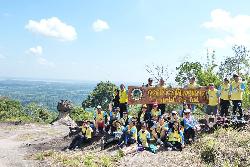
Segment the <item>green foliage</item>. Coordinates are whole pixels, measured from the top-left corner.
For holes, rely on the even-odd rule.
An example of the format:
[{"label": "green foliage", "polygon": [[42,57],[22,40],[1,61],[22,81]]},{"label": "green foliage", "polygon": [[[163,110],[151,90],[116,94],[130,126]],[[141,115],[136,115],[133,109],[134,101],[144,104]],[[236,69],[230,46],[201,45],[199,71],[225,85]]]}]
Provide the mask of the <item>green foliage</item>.
[{"label": "green foliage", "polygon": [[220,85],[221,81],[217,74],[212,71],[214,70],[201,70],[197,75],[197,84],[201,85],[202,86],[207,86],[211,83],[214,83],[217,88]]},{"label": "green foliage", "polygon": [[14,121],[31,122],[50,123],[52,120],[56,118],[56,113],[54,112],[50,112],[46,109],[37,105],[38,104],[32,103],[25,107],[23,107],[19,101],[12,100],[7,98],[1,98],[0,101],[0,121]]},{"label": "green foliage", "polygon": [[75,121],[89,120],[93,120],[94,116],[94,112],[89,111],[85,111],[82,107],[75,107],[71,110],[70,115],[70,117]]},{"label": "green foliage", "polygon": [[176,67],[177,73],[176,78],[175,76],[175,80],[179,85],[183,85],[189,78],[193,76],[197,76],[198,73],[202,70],[202,66],[200,62],[184,62],[178,67]]},{"label": "green foliage", "polygon": [[111,101],[112,101],[113,97],[114,90],[117,88],[116,85],[108,81],[109,82],[101,82],[97,84],[97,85],[92,92],[88,95],[87,99],[83,101],[82,106],[84,108],[92,108],[98,106],[96,105],[101,105],[104,110],[108,110],[108,106]]}]

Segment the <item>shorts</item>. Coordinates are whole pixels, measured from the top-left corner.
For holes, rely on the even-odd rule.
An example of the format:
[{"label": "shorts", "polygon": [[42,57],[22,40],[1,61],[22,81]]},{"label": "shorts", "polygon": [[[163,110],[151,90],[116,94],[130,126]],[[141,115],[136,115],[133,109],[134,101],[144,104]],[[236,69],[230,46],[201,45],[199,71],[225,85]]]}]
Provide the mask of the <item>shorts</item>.
[{"label": "shorts", "polygon": [[206,109],[206,114],[211,115],[217,115],[217,106],[212,106],[208,105]]},{"label": "shorts", "polygon": [[103,129],[105,125],[104,122],[105,121],[99,121],[101,122],[97,122],[98,128],[99,129]]}]

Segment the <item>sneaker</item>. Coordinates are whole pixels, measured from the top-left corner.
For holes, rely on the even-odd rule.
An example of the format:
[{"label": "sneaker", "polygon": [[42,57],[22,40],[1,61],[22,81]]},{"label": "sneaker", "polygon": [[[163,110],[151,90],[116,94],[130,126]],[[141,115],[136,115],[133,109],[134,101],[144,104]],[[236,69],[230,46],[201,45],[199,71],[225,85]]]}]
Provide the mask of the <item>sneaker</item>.
[{"label": "sneaker", "polygon": [[161,145],[165,144],[159,139],[157,139],[157,143]]}]

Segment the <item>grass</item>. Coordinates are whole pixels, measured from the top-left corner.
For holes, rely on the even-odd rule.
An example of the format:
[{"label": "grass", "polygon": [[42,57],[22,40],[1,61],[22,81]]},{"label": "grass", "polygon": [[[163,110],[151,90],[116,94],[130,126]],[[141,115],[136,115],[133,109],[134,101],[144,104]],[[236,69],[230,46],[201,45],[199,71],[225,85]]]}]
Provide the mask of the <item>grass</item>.
[{"label": "grass", "polygon": [[118,153],[114,156],[112,156],[101,154],[102,155],[96,154],[90,154],[92,153],[87,154],[83,152],[79,151],[69,152],[61,152],[50,150],[46,151],[42,151],[37,153],[32,156],[32,159],[42,161],[47,160],[51,162],[53,166],[74,167],[80,167],[84,166],[89,167],[110,167],[115,166],[115,164],[121,157]]},{"label": "grass", "polygon": [[193,146],[194,151],[195,151],[199,154],[201,159],[205,164],[213,166],[223,167],[232,166],[236,166],[245,167],[250,166],[250,128],[246,129],[248,130],[240,131],[230,128],[227,129],[219,129],[212,134],[206,134],[201,137]]}]

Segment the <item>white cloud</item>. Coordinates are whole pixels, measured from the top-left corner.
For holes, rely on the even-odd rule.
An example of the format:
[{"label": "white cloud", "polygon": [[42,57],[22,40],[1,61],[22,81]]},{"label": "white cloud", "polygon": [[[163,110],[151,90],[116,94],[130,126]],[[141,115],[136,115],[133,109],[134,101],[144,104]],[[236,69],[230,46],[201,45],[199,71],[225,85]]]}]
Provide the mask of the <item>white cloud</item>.
[{"label": "white cloud", "polygon": [[37,47],[29,48],[27,52],[32,55],[38,56],[42,55],[43,51],[43,50],[42,46],[35,46]]},{"label": "white cloud", "polygon": [[55,38],[61,41],[71,41],[76,39],[77,38],[77,34],[75,29],[74,27],[63,22],[59,19],[57,17],[53,17],[51,18],[46,19],[42,19],[39,21],[29,20],[28,24],[24,27],[27,29],[32,32],[39,34],[41,34],[45,36]]},{"label": "white cloud", "polygon": [[225,35],[220,38],[211,38],[206,41],[205,44],[206,47],[216,47],[221,48],[234,45],[235,44],[237,44],[250,45],[250,16],[248,15],[241,15],[231,16],[230,12],[220,9],[216,9],[211,12],[211,21],[204,22],[201,27],[204,27],[208,29],[213,29]]},{"label": "white cloud", "polygon": [[149,35],[148,35],[144,37],[146,41],[147,40],[150,41],[154,41],[155,39],[153,36]]},{"label": "white cloud", "polygon": [[102,32],[100,31],[108,30],[110,28],[107,22],[99,19],[95,21],[92,25],[93,30],[97,32]]},{"label": "white cloud", "polygon": [[52,62],[51,62],[44,58],[40,57],[37,59],[37,62],[41,65],[47,66],[49,67],[53,67],[56,65]]}]

